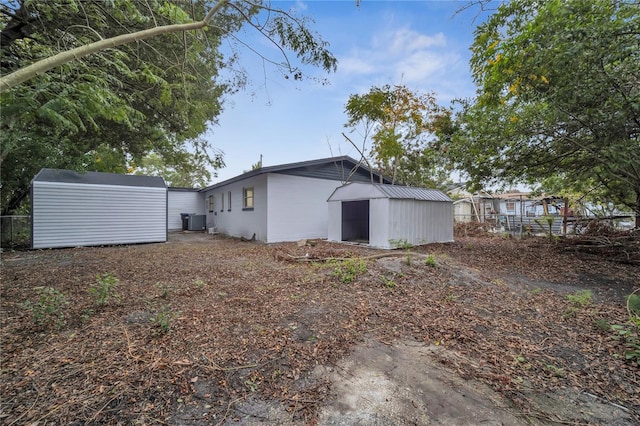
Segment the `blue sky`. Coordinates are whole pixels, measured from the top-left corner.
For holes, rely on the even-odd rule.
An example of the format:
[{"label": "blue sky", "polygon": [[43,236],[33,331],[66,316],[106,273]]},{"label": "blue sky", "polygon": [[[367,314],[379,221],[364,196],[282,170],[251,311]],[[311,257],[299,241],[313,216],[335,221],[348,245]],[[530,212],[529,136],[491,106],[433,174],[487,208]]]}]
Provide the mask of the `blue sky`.
[{"label": "blue sky", "polygon": [[[246,88],[228,97],[218,125],[212,126],[206,137],[212,146],[225,152],[226,167],[218,171],[217,182],[245,172],[263,155],[263,166],[267,166],[341,155],[360,156],[342,136],[346,119],[344,107],[350,95],[366,93],[373,86],[401,84],[416,92],[435,92],[439,104],[448,106],[453,99],[472,97],[476,91],[469,72],[470,47],[473,40],[473,31],[482,18],[477,7],[455,14],[468,1],[384,1],[362,0],[358,8],[354,0],[316,1],[273,1],[271,6],[285,10],[292,9],[315,20],[313,27],[330,45],[330,50],[338,58],[338,71],[327,75],[320,69],[303,68],[318,78],[326,78],[329,84],[325,85],[306,79],[300,82],[285,78],[276,67],[263,61],[260,56],[247,49],[240,50],[240,65],[246,72],[250,82]],[[278,61],[283,59],[269,42],[246,25],[236,36],[266,57]],[[224,48],[231,49],[230,41]],[[360,137],[353,133],[355,141]]]}]

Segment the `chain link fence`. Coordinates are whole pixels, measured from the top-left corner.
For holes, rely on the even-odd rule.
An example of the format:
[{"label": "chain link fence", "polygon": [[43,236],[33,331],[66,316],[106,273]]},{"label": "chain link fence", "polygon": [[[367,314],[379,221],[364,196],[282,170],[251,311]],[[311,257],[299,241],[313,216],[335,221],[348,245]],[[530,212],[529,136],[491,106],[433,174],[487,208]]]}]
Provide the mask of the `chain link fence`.
[{"label": "chain link fence", "polygon": [[8,215],[6,216],[0,216],[0,246],[3,248],[25,248],[30,247],[31,241],[31,216],[27,215]]}]

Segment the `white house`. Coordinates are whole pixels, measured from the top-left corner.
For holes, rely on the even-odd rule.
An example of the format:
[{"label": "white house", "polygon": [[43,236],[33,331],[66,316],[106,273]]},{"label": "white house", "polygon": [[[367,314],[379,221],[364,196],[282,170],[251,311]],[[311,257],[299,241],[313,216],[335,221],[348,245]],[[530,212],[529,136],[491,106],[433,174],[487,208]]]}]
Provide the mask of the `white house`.
[{"label": "white house", "polygon": [[32,216],[32,248],[46,248],[160,242],[167,242],[167,190],[164,180],[160,177],[155,177],[92,172],[82,174],[69,170],[43,169],[33,178],[31,188]]},{"label": "white house", "polygon": [[[269,243],[273,242],[294,241],[307,238],[327,238],[328,220],[327,199],[336,188],[347,182],[380,182],[380,176],[349,156],[341,156],[316,160],[259,168],[203,189],[208,227],[215,227],[218,232],[232,236],[258,240]],[[383,182],[389,183],[389,179],[383,178]]]},{"label": "white house", "polygon": [[329,210],[328,241],[350,241],[362,243],[381,248],[393,248],[405,244],[418,245],[436,242],[453,242],[453,204],[451,199],[441,191],[435,190],[391,185],[354,182],[337,188],[328,198]]}]

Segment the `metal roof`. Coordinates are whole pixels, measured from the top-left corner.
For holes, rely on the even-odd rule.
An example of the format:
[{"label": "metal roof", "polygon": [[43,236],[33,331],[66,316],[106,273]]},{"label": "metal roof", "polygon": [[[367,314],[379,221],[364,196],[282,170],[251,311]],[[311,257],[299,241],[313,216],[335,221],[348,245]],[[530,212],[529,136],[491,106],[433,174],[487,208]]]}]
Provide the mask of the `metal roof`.
[{"label": "metal roof", "polygon": [[33,182],[53,182],[66,183],[85,184],[108,185],[149,187],[166,188],[166,185],[162,177],[154,176],[128,175],[111,173],[93,172],[80,173],[71,170],[43,168],[33,179]]},{"label": "metal roof", "polygon": [[385,184],[375,184],[356,182],[352,182],[335,189],[327,201],[338,201],[359,200],[385,198],[392,199],[404,199],[425,201],[452,202],[452,200],[440,190],[404,186]]},{"label": "metal roof", "polygon": [[[214,184],[201,190],[206,191],[266,173],[278,173],[332,180],[346,180],[350,177],[352,180],[369,182],[371,172],[368,167],[349,156],[340,156],[299,162],[265,167],[253,170],[221,182]],[[349,177],[349,171],[357,166],[357,170],[355,174]],[[380,180],[380,174],[374,171],[373,174],[375,180]],[[385,183],[390,183],[390,179],[383,177]]]},{"label": "metal roof", "polygon": [[382,192],[389,198],[396,199],[410,199],[428,201],[436,201],[451,202],[452,200],[445,194],[441,191],[433,189],[420,188],[403,186],[375,184],[374,186]]}]

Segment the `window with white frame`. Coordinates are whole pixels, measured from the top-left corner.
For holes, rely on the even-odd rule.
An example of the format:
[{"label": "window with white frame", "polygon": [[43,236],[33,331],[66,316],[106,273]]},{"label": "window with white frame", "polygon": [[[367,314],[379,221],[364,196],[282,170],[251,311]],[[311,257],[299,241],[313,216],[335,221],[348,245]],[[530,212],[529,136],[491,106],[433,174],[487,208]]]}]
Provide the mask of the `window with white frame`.
[{"label": "window with white frame", "polygon": [[232,202],[231,201],[232,194],[231,191],[228,191],[228,203],[227,207],[228,211],[231,211]]},{"label": "window with white frame", "polygon": [[511,212],[515,212],[515,202],[511,201],[507,201],[506,204],[506,211]]},{"label": "window with white frame", "polygon": [[221,195],[220,200],[221,198],[221,207],[220,212],[222,212],[224,211],[225,199],[225,194],[224,192],[219,195]]},{"label": "window with white frame", "polygon": [[243,188],[243,210],[252,210],[254,207],[254,189],[255,188],[252,187],[248,188]]},{"label": "window with white frame", "polygon": [[209,195],[207,199],[207,207],[209,212],[213,212],[215,209],[215,199],[213,195]]}]

